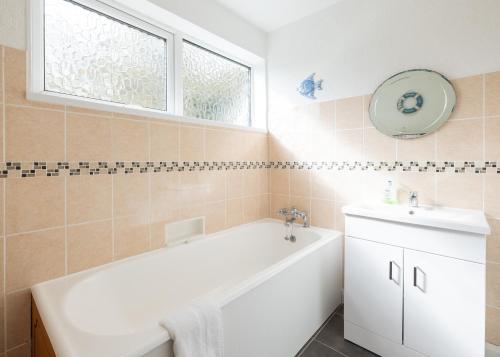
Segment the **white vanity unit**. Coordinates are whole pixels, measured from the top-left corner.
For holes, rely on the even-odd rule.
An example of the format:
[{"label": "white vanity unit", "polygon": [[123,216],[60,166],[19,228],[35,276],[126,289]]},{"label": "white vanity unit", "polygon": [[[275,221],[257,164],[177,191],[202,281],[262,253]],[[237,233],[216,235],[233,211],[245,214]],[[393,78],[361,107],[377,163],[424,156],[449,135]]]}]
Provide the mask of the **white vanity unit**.
[{"label": "white vanity unit", "polygon": [[344,206],[345,222],[345,243],[344,338],[385,357],[427,356],[432,357],[483,357],[485,348],[485,262],[486,236],[490,231],[483,212],[449,208],[424,207],[412,208],[405,206],[360,204]]}]

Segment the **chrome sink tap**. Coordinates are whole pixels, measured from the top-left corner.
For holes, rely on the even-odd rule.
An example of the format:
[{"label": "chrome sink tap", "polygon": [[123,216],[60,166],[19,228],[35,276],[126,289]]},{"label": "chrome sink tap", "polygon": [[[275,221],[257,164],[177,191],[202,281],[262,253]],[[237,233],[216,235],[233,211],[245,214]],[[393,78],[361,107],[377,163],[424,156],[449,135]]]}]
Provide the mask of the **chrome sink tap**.
[{"label": "chrome sink tap", "polygon": [[409,206],[414,208],[418,208],[419,204],[418,203],[418,193],[415,191],[411,191],[409,194]]}]

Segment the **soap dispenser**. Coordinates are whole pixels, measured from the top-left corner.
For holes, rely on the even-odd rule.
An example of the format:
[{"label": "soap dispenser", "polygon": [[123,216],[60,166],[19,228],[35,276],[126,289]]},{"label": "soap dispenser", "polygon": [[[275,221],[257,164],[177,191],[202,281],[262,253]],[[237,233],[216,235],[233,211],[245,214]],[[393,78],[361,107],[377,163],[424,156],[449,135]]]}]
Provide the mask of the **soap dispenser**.
[{"label": "soap dispenser", "polygon": [[389,204],[396,204],[398,203],[397,192],[395,185],[393,181],[393,180],[390,179],[386,181],[386,186],[384,190],[384,203]]}]

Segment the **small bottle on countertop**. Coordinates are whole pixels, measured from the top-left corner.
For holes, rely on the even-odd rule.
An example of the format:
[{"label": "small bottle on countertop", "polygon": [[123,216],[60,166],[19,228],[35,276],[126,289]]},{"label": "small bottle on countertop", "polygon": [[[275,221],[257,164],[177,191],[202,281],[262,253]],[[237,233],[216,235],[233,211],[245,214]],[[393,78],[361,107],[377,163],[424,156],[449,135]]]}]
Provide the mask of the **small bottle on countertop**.
[{"label": "small bottle on countertop", "polygon": [[389,204],[396,204],[398,203],[397,192],[395,185],[393,181],[389,179],[390,180],[387,180],[386,186],[384,190],[384,203]]}]

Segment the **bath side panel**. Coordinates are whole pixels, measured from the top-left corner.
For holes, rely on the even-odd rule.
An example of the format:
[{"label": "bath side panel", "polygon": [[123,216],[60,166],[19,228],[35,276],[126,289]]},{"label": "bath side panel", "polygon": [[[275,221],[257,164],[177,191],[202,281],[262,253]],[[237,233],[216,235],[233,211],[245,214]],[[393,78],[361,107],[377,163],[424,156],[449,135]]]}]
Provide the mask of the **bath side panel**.
[{"label": "bath side panel", "polygon": [[338,237],[319,249],[314,251],[265,282],[231,302],[223,308],[224,331],[225,337],[225,357],[289,357],[295,355],[305,343],[330,315],[341,302],[341,275],[342,253],[342,238]]}]

